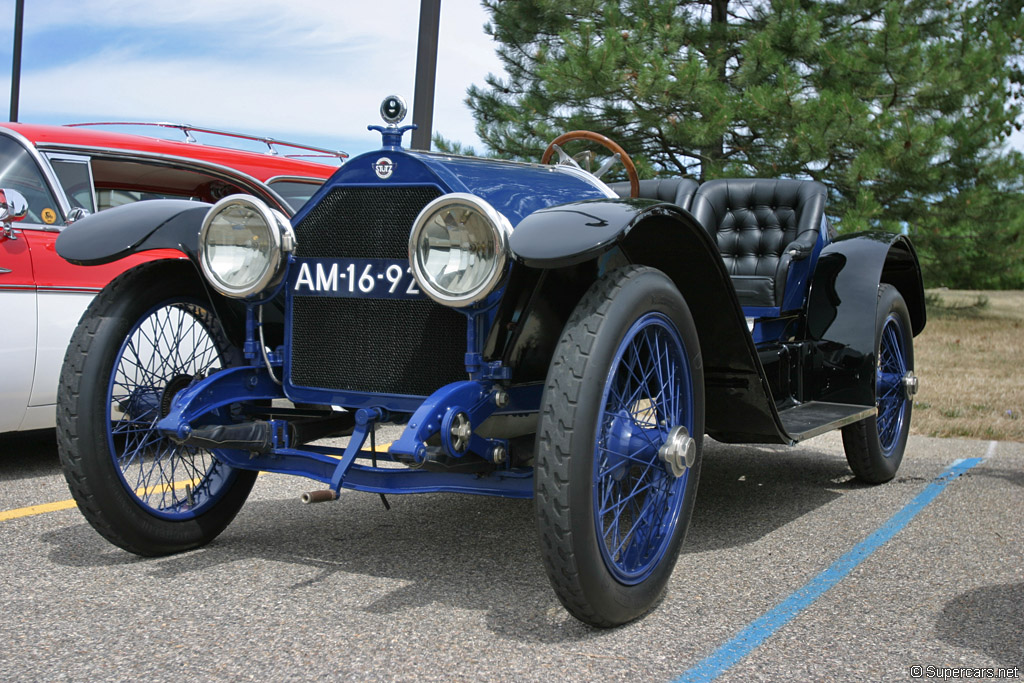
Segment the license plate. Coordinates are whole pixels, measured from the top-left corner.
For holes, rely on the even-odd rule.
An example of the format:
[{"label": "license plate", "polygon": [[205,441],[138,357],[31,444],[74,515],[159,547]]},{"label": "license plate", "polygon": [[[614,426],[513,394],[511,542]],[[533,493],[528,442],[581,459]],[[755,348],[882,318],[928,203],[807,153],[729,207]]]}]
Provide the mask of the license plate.
[{"label": "license plate", "polygon": [[295,262],[296,274],[292,286],[292,295],[357,298],[420,299],[425,297],[418,288],[407,261],[387,259],[302,259]]}]

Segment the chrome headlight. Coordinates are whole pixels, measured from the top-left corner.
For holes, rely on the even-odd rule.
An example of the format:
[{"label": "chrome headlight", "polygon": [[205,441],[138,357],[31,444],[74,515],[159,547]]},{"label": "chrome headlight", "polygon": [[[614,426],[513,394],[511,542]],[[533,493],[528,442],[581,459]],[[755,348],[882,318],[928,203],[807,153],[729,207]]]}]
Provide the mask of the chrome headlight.
[{"label": "chrome headlight", "polygon": [[468,193],[452,193],[438,198],[426,205],[414,222],[409,241],[409,258],[413,273],[421,289],[434,300],[447,306],[462,307],[478,302],[490,294],[498,284],[504,274],[508,256],[507,238],[512,229],[508,220],[482,199]]},{"label": "chrome headlight", "polygon": [[273,282],[280,271],[283,252],[292,251],[294,239],[290,222],[283,214],[267,206],[263,201],[251,196],[238,194],[222,198],[209,210],[203,222],[200,234],[200,263],[204,274],[215,289],[226,296],[243,298],[260,292]]}]

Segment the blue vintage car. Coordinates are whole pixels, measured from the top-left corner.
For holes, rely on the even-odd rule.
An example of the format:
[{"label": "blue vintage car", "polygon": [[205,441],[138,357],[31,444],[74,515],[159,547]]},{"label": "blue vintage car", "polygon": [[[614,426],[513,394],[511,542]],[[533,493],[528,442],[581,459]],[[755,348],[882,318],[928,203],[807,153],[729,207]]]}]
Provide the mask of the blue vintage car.
[{"label": "blue vintage car", "polygon": [[[626,152],[604,136],[577,130],[556,139],[539,165],[411,151],[402,147],[404,104],[394,96],[383,104],[382,149],[350,160],[290,219],[253,196],[232,195],[213,205],[160,199],[112,209],[70,225],[57,242],[58,253],[75,264],[101,264],[144,250],[176,248],[184,257],[141,265],[116,279],[95,299],[78,326],[62,370],[57,434],[66,478],[84,516],[106,539],[135,554],[158,555],[195,548],[216,538],[242,506],[259,470],[303,476],[320,483],[302,498],[307,502],[334,500],[343,488],[382,494],[453,492],[534,499],[540,546],[555,593],[573,616],[596,626],[616,626],[641,616],[658,601],[670,577],[694,507],[705,433],[721,442],[791,444],[839,428],[856,477],[875,484],[893,478],[905,451],[915,390],[913,338],[926,325],[922,281],[916,253],[906,237],[882,232],[836,236],[827,216],[827,188],[811,180],[639,178]],[[609,148],[608,161],[592,174],[562,148],[577,137]],[[616,159],[625,165],[629,181],[607,185],[599,177]],[[387,422],[405,426],[387,447],[375,442],[375,428]],[[347,446],[324,445],[322,438],[348,436]]]}]

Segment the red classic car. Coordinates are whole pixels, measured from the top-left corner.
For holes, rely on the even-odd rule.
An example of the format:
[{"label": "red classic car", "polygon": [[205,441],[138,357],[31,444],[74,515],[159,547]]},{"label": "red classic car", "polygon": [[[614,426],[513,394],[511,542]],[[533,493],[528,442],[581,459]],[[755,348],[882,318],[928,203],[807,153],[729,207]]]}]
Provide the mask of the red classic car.
[{"label": "red classic car", "polygon": [[[58,257],[54,242],[64,228],[85,215],[142,200],[175,198],[211,203],[233,194],[252,194],[290,217],[337,168],[344,154],[296,144],[183,126],[159,125],[180,129],[188,140],[174,141],[76,126],[52,126],[5,123],[0,126],[0,290],[0,309],[3,313],[3,361],[0,365],[0,433],[54,427],[58,377],[68,341],[78,320],[96,292],[116,276],[142,262],[163,258],[183,258],[182,253],[172,250],[145,253],[98,267],[77,267]],[[192,132],[243,138],[267,145],[268,153],[245,151],[195,142]],[[285,155],[295,151],[322,157],[317,162]]]}]

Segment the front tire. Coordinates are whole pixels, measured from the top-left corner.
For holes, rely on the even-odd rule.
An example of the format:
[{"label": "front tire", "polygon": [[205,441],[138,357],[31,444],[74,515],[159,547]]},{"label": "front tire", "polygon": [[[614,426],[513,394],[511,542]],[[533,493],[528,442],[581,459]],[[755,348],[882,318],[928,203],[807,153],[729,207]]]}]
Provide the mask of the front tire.
[{"label": "front tire", "polygon": [[202,546],[217,536],[235,516],[251,490],[257,473],[236,470],[219,461],[215,452],[176,444],[155,430],[155,423],[167,413],[173,396],[194,381],[239,361],[238,351],[231,346],[194,270],[184,262],[158,261],[130,270],[109,284],[88,307],[73,336],[61,371],[57,418],[58,447],[65,476],[75,501],[89,523],[108,540],[126,550],[144,556],[163,555]]},{"label": "front tire", "polygon": [[548,576],[561,602],[575,617],[594,626],[609,627],[626,623],[648,612],[663,595],[691,517],[699,475],[704,424],[702,367],[697,333],[685,301],[673,283],[659,270],[633,266],[611,272],[592,286],[569,319],[553,357],[542,398],[535,471],[535,505],[542,552]]},{"label": "front tire", "polygon": [[879,287],[876,314],[876,377],[875,388],[877,412],[875,416],[843,428],[842,432],[844,447],[848,462],[857,479],[870,484],[883,483],[893,479],[901,463],[908,439],[913,404],[912,395],[914,361],[912,329],[908,308],[897,288],[883,283]]}]

